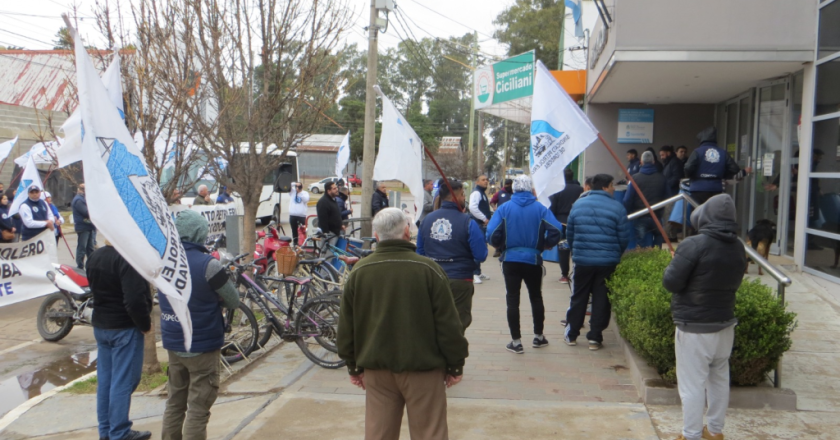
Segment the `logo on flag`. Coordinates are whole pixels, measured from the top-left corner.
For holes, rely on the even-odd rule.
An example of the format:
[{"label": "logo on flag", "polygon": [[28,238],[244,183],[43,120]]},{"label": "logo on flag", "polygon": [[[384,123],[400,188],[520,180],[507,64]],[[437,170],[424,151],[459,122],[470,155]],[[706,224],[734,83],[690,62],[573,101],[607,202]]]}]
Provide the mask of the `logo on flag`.
[{"label": "logo on flag", "polygon": [[570,139],[569,135],[558,131],[545,121],[533,121],[531,127],[530,165],[531,163],[532,174],[544,166],[551,166],[552,162],[565,152],[563,145]]}]

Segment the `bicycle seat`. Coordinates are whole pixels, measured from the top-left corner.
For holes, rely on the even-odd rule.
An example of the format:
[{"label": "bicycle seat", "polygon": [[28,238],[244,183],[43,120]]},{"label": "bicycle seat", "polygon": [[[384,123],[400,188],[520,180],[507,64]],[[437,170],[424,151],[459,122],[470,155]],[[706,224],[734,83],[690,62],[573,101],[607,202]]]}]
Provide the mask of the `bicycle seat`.
[{"label": "bicycle seat", "polygon": [[281,282],[295,284],[302,286],[309,283],[312,280],[309,278],[301,278],[286,276],[288,277],[283,278]]},{"label": "bicycle seat", "polygon": [[322,263],[326,260],[323,258],[314,258],[316,259],[300,260],[299,259],[298,264],[313,265],[317,265]]}]

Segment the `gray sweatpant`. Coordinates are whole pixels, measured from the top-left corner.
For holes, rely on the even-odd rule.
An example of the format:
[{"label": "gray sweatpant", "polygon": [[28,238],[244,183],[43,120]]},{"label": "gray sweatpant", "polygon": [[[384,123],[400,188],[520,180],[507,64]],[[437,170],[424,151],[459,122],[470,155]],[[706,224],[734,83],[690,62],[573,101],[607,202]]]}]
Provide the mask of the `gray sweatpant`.
[{"label": "gray sweatpant", "polygon": [[676,328],[675,345],[678,387],[683,409],[683,436],[688,440],[701,440],[705,406],[708,401],[707,417],[709,430],[713,433],[723,433],[725,415],[729,401],[730,384],[729,359],[733,346],[735,325],[714,333],[688,333]]}]

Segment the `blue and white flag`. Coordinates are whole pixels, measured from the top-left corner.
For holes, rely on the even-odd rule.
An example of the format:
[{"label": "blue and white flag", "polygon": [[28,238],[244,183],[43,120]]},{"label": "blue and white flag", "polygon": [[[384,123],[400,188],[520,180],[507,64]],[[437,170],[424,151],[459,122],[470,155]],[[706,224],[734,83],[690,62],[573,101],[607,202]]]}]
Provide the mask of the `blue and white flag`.
[{"label": "blue and white flag", "polygon": [[1,143],[0,144],[0,161],[5,161],[9,155],[14,146],[18,140],[18,135],[14,139]]},{"label": "blue and white flag", "polygon": [[[55,153],[60,169],[71,164],[82,160],[81,137],[81,118],[80,109],[78,106],[60,128],[65,134],[65,139],[60,148],[57,149]],[[101,79],[107,90],[108,95],[113,105],[115,105],[122,119],[125,119],[120,68],[120,60],[119,51],[115,50],[113,59],[111,63],[104,73]]]},{"label": "blue and white flag", "polygon": [[21,176],[19,184],[16,190],[14,199],[9,209],[8,216],[11,216],[18,213],[21,205],[24,202],[28,199],[28,190],[30,186],[35,185],[41,190],[41,199],[44,200],[45,196],[43,184],[32,154],[28,158]]},{"label": "blue and white flag", "polygon": [[64,141],[59,136],[57,141],[40,142],[35,144],[24,154],[14,160],[15,164],[23,168],[27,164],[30,157],[34,160],[35,164],[40,165],[51,165],[55,164],[55,155],[57,150],[58,150]]},{"label": "blue and white flag", "polygon": [[135,270],[168,298],[176,316],[166,318],[179,321],[183,330],[186,350],[190,350],[192,339],[192,325],[187,306],[191,293],[191,279],[187,258],[172,215],[156,181],[151,178],[143,157],[124,123],[120,113],[113,103],[89,56],[75,30],[70,29],[74,37],[81,124],[82,156],[87,202],[91,220],[97,228]]},{"label": "blue and white flag", "polygon": [[581,0],[565,0],[565,7],[570,9],[572,11],[572,15],[575,25],[575,36],[579,38],[583,38],[584,34],[582,24],[582,13]]},{"label": "blue and white flag", "polygon": [[349,130],[347,134],[344,138],[339,148],[336,159],[335,172],[335,176],[342,177],[344,169],[346,168],[349,161],[350,155],[350,133]]},{"label": "blue and white flag", "polygon": [[597,139],[598,132],[580,108],[550,73],[541,61],[537,61],[531,115],[530,171],[538,199],[544,206],[550,206],[549,197],[565,188],[564,169],[581,153]]},{"label": "blue and white flag", "polygon": [[415,219],[421,214],[424,200],[424,195],[422,171],[423,167],[423,148],[420,138],[388,98],[382,92],[377,85],[376,90],[383,100],[382,128],[380,138],[379,149],[374,168],[374,179],[378,181],[395,180],[403,182],[409,189],[414,198],[415,212]]}]

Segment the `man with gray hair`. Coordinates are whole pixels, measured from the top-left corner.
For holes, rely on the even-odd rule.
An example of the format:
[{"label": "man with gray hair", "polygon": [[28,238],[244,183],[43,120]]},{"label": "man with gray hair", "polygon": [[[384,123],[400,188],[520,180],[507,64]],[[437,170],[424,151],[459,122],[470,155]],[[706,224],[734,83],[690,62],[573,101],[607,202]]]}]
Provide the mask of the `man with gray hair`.
[{"label": "man with gray hair", "polygon": [[193,202],[193,206],[204,205],[214,205],[215,203],[212,197],[210,197],[208,187],[202,184],[198,188],[198,194],[195,198]]},{"label": "man with gray hair", "polygon": [[337,341],[338,355],[347,362],[351,382],[366,391],[365,439],[399,439],[403,413],[407,406],[411,439],[448,439],[446,389],[460,382],[469,347],[450,290],[448,276],[436,262],[415,253],[416,248],[410,241],[410,221],[398,208],[384,208],[373,219],[373,229],[379,243],[375,252],[355,265],[345,284],[341,305]]},{"label": "man with gray hair", "polygon": [[534,337],[532,347],[539,348],[547,346],[548,342],[543,334],[545,313],[541,289],[544,272],[541,255],[543,250],[549,249],[557,245],[561,239],[562,226],[548,209],[538,202],[532,190],[531,176],[521,175],[515,178],[512,188],[514,193],[509,203],[500,206],[487,227],[486,239],[492,246],[503,250],[501,259],[506,288],[507,315],[512,341],[505,348],[514,354],[523,354],[524,350],[521,341],[519,308],[521,287],[523,281],[528,289],[534,324]]},{"label": "man with gray hair", "polygon": [[[666,180],[662,173],[657,170],[653,153],[647,150],[642,154],[640,171],[632,176],[639,188],[630,183],[624,198],[624,206],[629,214],[647,208],[638,193],[642,193],[651,206],[666,199],[667,191],[667,185]],[[653,232],[653,247],[661,247],[663,238],[651,216],[648,214],[634,221],[634,228],[637,247],[642,247],[645,238],[648,233]],[[664,209],[655,211],[656,216],[661,219]]]}]

